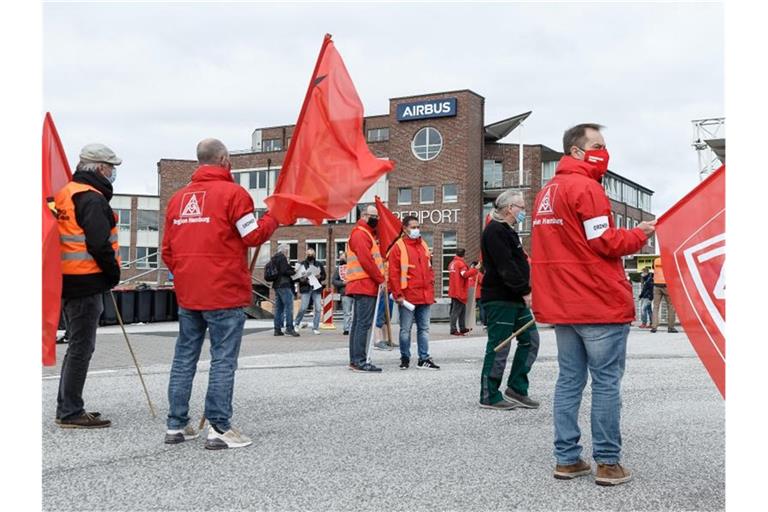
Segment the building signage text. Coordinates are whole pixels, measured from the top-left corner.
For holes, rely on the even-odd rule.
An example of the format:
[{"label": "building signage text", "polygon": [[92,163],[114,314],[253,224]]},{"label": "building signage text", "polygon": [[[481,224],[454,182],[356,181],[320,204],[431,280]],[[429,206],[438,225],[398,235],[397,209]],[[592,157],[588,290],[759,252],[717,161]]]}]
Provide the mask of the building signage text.
[{"label": "building signage text", "polygon": [[453,223],[459,223],[458,214],[461,209],[455,208],[457,209],[442,209],[428,210],[392,212],[401,220],[406,216],[413,216],[418,218],[420,224],[428,223],[432,224]]},{"label": "building signage text", "polygon": [[409,103],[398,104],[396,108],[397,121],[407,121],[432,118],[457,116],[457,102],[456,98],[445,98],[447,99],[432,100]]}]

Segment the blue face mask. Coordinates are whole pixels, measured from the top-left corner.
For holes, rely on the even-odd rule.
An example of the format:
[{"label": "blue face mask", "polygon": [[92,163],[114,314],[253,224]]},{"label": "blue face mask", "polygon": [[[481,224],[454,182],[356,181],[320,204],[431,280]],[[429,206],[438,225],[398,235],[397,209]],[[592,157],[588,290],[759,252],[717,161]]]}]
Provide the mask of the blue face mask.
[{"label": "blue face mask", "polygon": [[409,237],[412,239],[417,239],[420,235],[420,230],[417,228],[409,230]]},{"label": "blue face mask", "polygon": [[526,216],[525,212],[521,211],[516,215],[516,219],[518,223],[523,223],[526,217]]},{"label": "blue face mask", "polygon": [[106,178],[108,179],[108,180],[111,184],[115,182],[116,178],[117,172],[116,168],[112,168],[112,172],[110,176]]}]

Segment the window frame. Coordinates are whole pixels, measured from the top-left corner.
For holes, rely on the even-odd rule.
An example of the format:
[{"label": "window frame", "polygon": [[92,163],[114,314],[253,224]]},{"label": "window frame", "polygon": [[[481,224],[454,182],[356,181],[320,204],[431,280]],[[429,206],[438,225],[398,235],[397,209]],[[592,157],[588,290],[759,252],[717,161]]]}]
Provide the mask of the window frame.
[{"label": "window frame", "polygon": [[[437,128],[430,126],[424,126],[415,133],[411,141],[411,153],[420,161],[430,161],[436,159],[440,154],[444,146],[444,138],[441,133]],[[432,132],[436,133],[439,137],[439,147],[436,152],[432,156],[430,147],[438,145],[430,142],[431,141],[430,134]],[[422,132],[426,132],[425,143],[424,145],[416,145],[416,140]],[[420,156],[416,148],[424,148],[425,153],[425,157]]]},{"label": "window frame", "polygon": [[[419,204],[434,204],[436,197],[436,187],[433,185],[425,185],[419,187]],[[432,201],[425,201],[423,198],[423,193],[425,189],[432,189]]]},{"label": "window frame", "polygon": [[[398,188],[397,197],[397,204],[400,205],[409,205],[413,204],[413,192],[412,187],[400,187]],[[410,198],[407,202],[402,202],[401,199],[401,192],[408,190],[406,191],[408,191]]]}]

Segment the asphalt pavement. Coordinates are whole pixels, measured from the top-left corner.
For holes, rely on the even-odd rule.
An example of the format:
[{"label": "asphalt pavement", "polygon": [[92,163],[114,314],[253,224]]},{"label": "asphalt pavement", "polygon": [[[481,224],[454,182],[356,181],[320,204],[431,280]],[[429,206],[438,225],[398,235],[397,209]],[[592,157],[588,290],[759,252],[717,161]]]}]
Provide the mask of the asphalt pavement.
[{"label": "asphalt pavement", "polygon": [[[236,381],[233,424],[255,440],[250,448],[216,451],[204,450],[204,438],[173,446],[163,444],[166,389],[175,336],[175,324],[127,327],[159,417],[152,418],[119,328],[101,328],[84,394],[87,410],[99,410],[114,423],[110,429],[65,431],[54,424],[58,367],[45,369],[42,383],[43,503],[44,510],[639,510],[723,510],[725,505],[724,403],[684,335],[631,329],[623,388],[622,430],[624,447],[623,462],[635,475],[630,483],[614,488],[597,487],[590,476],[564,482],[552,478],[552,401],[557,369],[554,330],[541,328],[542,349],[530,376],[531,396],[542,401],[540,410],[493,411],[478,408],[479,377],[485,343],[480,330],[475,337],[449,337],[446,323],[431,325],[431,354],[442,370],[398,370],[399,352],[373,351],[373,362],[385,370],[376,376],[348,371],[347,342],[338,329],[317,335],[305,330],[300,338],[274,337],[269,322],[248,321]],[[205,349],[190,402],[195,425],[202,413],[209,360]],[[586,459],[591,460],[589,422],[589,386],[580,411]],[[57,347],[60,361],[67,346]]]}]

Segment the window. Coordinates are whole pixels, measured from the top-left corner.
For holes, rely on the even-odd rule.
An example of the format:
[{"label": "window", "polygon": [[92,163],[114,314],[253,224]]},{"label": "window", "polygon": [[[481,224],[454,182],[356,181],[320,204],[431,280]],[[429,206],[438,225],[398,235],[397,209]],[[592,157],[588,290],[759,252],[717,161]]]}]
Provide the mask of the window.
[{"label": "window", "polygon": [[158,231],[159,221],[159,212],[154,210],[137,210],[137,230]]},{"label": "window", "polygon": [[426,243],[430,249],[431,250],[433,250],[434,246],[434,234],[431,232],[422,232],[420,233],[422,238]]},{"label": "window", "polygon": [[253,189],[260,189],[267,190],[267,171],[250,171],[248,174],[250,175],[249,184],[248,188]]},{"label": "window", "polygon": [[325,264],[327,263],[327,242],[307,242],[306,246],[307,250],[312,249],[315,251],[316,259],[319,262]]},{"label": "window", "polygon": [[493,160],[483,160],[483,188],[488,189],[503,188],[503,171],[502,162]]},{"label": "window", "polygon": [[346,259],[346,251],[347,241],[339,241],[337,240],[335,244],[336,248],[336,256],[337,258],[336,263],[338,263],[339,252],[340,253],[344,253]]},{"label": "window", "polygon": [[157,248],[153,247],[136,247],[136,258],[135,268],[140,269],[158,268]]},{"label": "window", "polygon": [[420,188],[420,203],[425,204],[429,204],[434,203],[435,199],[435,186],[424,186]]},{"label": "window", "polygon": [[[259,251],[255,266],[260,267],[264,267],[271,258],[271,242],[266,240],[262,245]],[[249,254],[248,258],[249,266],[253,256],[253,255],[257,248],[249,248]]]},{"label": "window", "polygon": [[627,183],[623,183],[623,201],[629,205],[637,208],[638,202],[638,190],[633,186]]},{"label": "window", "polygon": [[367,135],[367,142],[380,142],[389,140],[389,128],[376,128],[372,129],[369,129]]},{"label": "window", "polygon": [[546,183],[554,177],[558,161],[549,161],[547,162],[542,162],[542,170],[541,185],[542,187],[546,185]]},{"label": "window", "polygon": [[450,203],[458,201],[458,186],[455,184],[447,184],[443,186],[443,203]]},{"label": "window", "polygon": [[130,230],[131,218],[131,210],[127,209],[113,209],[114,213],[118,216],[117,225],[118,229],[123,229]]},{"label": "window", "polygon": [[609,198],[613,199],[617,201],[622,201],[621,188],[621,183],[615,178],[611,176],[606,175],[603,180],[603,184],[607,194]]},{"label": "window", "polygon": [[262,142],[262,152],[281,151],[282,149],[282,143],[281,139],[267,139]]},{"label": "window", "polygon": [[290,241],[282,240],[278,240],[277,246],[284,244],[288,245],[289,249],[288,260],[294,266],[298,261],[298,241],[294,240]]},{"label": "window", "polygon": [[412,200],[412,192],[411,188],[398,188],[398,205],[407,205],[411,204]]},{"label": "window", "polygon": [[443,231],[442,278],[442,292],[443,296],[448,295],[449,277],[448,266],[455,255],[457,247],[457,236],[455,231]]},{"label": "window", "polygon": [[617,213],[616,212],[615,227],[617,228],[621,228],[623,225],[623,217],[621,214]]},{"label": "window", "polygon": [[129,247],[121,246],[119,248],[119,255],[121,259],[121,268],[126,269],[130,267],[129,261],[130,263]]},{"label": "window", "polygon": [[425,127],[418,131],[412,141],[412,152],[419,160],[426,161],[434,159],[440,153],[443,143],[442,135],[434,128],[430,127]]},{"label": "window", "polygon": [[651,195],[648,193],[640,191],[639,194],[639,208],[644,211],[649,212],[651,211]]},{"label": "window", "polygon": [[633,227],[632,222],[633,224],[633,219],[629,217],[627,217],[626,220],[626,227],[627,229],[631,229]]}]

